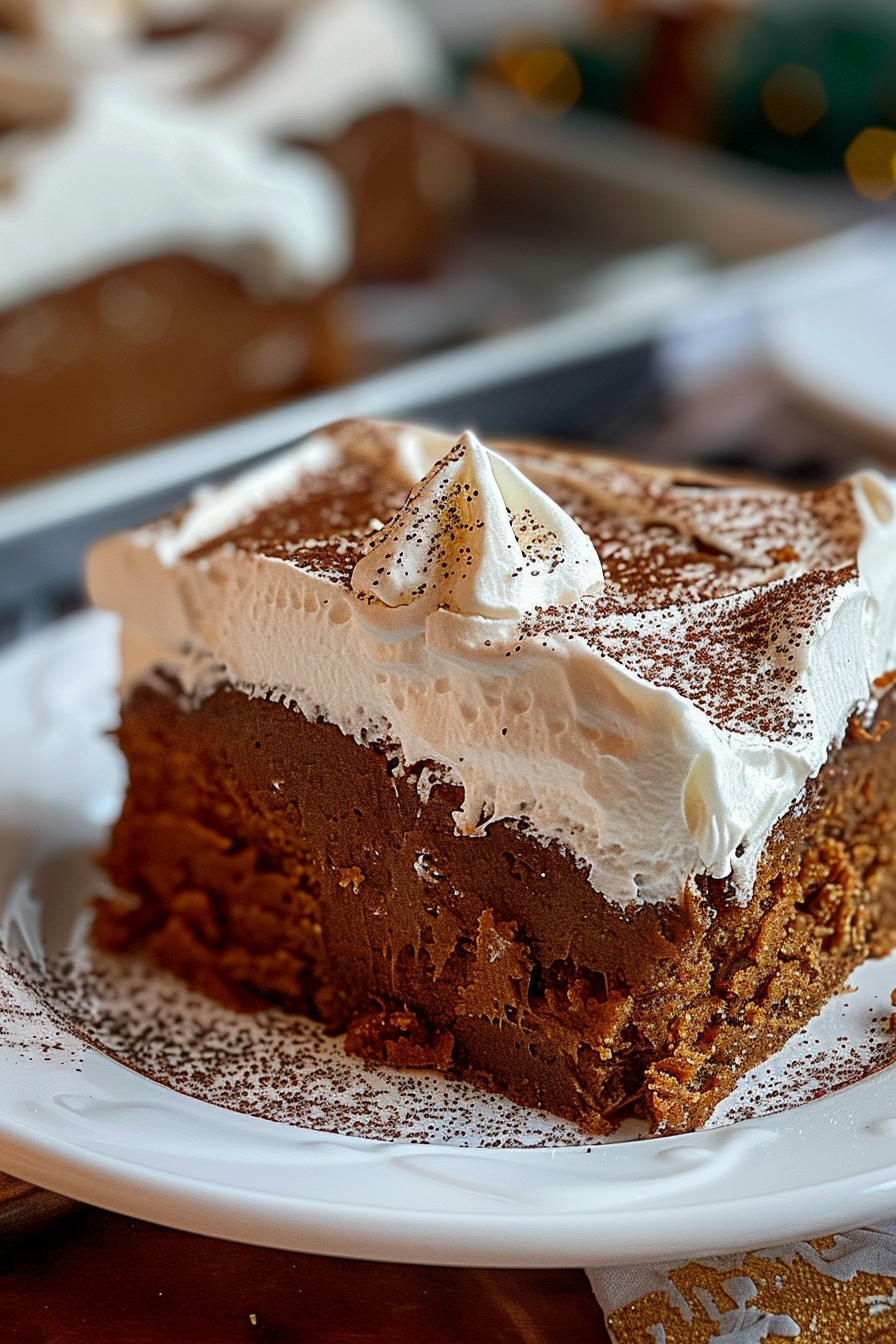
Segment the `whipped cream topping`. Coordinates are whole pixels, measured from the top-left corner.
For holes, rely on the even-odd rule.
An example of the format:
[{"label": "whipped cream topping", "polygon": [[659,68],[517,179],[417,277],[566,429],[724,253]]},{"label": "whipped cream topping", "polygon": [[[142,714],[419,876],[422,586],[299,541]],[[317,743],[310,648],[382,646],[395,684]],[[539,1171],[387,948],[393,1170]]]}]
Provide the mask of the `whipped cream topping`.
[{"label": "whipped cream topping", "polygon": [[[0,46],[4,79],[31,88],[33,98],[48,81],[67,94],[65,101],[47,110],[46,120],[57,120],[74,98],[79,85],[112,77],[133,91],[169,98],[188,94],[234,73],[246,62],[247,41],[235,31],[207,28],[189,29],[189,25],[203,17],[202,10],[212,9],[216,0],[197,5],[175,3],[169,12],[144,0],[31,0],[28,37],[3,36]],[[187,26],[187,31],[147,41],[143,33],[147,22],[174,28]],[[37,104],[24,110],[26,121],[44,120]]]},{"label": "whipped cream topping", "polygon": [[[350,422],[319,432],[280,459],[197,501],[184,515],[99,544],[90,555],[87,579],[96,602],[120,612],[141,652],[130,667],[137,678],[161,662],[198,698],[226,682],[334,723],[359,741],[397,746],[408,770],[433,763],[464,791],[456,826],[470,836],[506,818],[546,841],[559,841],[588,869],[593,887],[617,902],[679,900],[694,873],[730,878],[735,892],[746,898],[768,833],[843,736],[851,715],[872,704],[896,662],[896,485],[869,471],[828,489],[802,494],[650,469],[594,457],[503,445],[499,455],[548,495],[574,529],[581,529],[601,558],[604,582],[567,600],[494,615],[444,606],[439,582],[404,607],[369,598],[371,556],[407,535],[407,467],[426,464],[430,484],[461,468],[449,438],[407,427]],[[414,584],[398,569],[390,596],[407,596]],[[483,447],[502,502],[505,526],[510,502]]]},{"label": "whipped cream topping", "polygon": [[206,112],[221,124],[256,133],[322,141],[340,134],[355,120],[380,108],[397,105],[428,105],[445,95],[449,86],[448,72],[436,38],[423,17],[405,0],[314,0],[295,9],[273,51],[233,85],[203,101]]},{"label": "whipped cream topping", "polygon": [[224,131],[202,115],[131,94],[114,80],[86,90],[70,122],[52,134],[11,136],[4,147],[3,166],[13,177],[14,189],[0,200],[0,306],[6,307],[148,256],[178,251],[213,260],[237,272],[249,288],[287,292],[297,287],[327,283],[342,273],[350,257],[349,209],[339,180],[317,156],[275,150],[235,132]]},{"label": "whipped cream topping", "polygon": [[[246,0],[245,9],[251,19],[283,17],[282,33],[269,51],[245,69],[247,46],[238,33],[205,29],[147,42],[142,34],[148,22],[176,28],[199,21],[218,8],[214,0],[35,0],[34,24],[41,37],[44,56],[61,58],[54,73],[72,83],[113,75],[133,88],[163,97],[188,99],[219,126],[246,133],[324,141],[342,133],[353,121],[386,106],[430,106],[451,89],[448,68],[433,29],[410,0],[304,0],[299,5],[285,0]],[[27,56],[34,43],[16,43]],[[201,93],[202,85],[215,83],[217,91]]]},{"label": "whipped cream topping", "polygon": [[391,609],[413,607],[418,622],[437,609],[490,619],[517,618],[538,608],[564,606],[602,582],[603,572],[592,542],[570,516],[507,460],[485,448],[472,432],[466,432],[455,447],[431,469],[388,525],[376,534],[368,550],[352,571],[352,588],[370,601],[369,617],[380,621]]},{"label": "whipped cream topping", "polygon": [[138,12],[137,6],[127,0],[32,0],[31,22],[44,40],[73,56],[97,59],[97,50],[122,41],[133,36],[137,30]]}]

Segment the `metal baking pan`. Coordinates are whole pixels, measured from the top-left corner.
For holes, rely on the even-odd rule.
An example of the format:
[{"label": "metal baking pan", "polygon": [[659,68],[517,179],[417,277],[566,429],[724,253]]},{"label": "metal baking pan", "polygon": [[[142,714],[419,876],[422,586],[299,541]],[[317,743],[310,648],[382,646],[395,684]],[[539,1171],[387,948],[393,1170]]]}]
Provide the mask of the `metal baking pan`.
[{"label": "metal baking pan", "polygon": [[869,204],[840,184],[820,184],[597,114],[574,112],[551,124],[528,113],[493,87],[474,86],[468,97],[441,117],[466,145],[475,173],[475,209],[442,274],[429,286],[362,286],[348,297],[347,311],[369,359],[393,363],[416,345],[485,336],[503,325],[539,321],[600,281],[602,267],[642,250],[686,245],[713,266],[723,266],[812,242],[869,216]]},{"label": "metal baking pan", "polygon": [[480,228],[487,234],[512,225],[515,230],[585,248],[601,256],[684,241],[700,247],[715,263],[729,264],[810,242],[871,217],[870,207],[843,184],[825,185],[592,112],[572,112],[556,123],[520,113],[518,103],[496,101],[491,89],[484,109],[469,99],[447,118],[468,144],[475,159]]}]

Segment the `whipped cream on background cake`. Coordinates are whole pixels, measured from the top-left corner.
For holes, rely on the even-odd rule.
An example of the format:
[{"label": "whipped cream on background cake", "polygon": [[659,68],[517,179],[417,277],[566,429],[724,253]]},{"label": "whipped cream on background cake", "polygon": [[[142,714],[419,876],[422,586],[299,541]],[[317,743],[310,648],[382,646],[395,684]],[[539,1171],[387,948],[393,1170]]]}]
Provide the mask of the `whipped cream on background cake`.
[{"label": "whipped cream on background cake", "polygon": [[[34,5],[30,26],[41,42],[15,43],[18,61],[37,60],[39,70],[70,91],[113,75],[130,87],[169,97],[177,105],[197,108],[223,128],[266,136],[324,140],[340,135],[356,120],[383,107],[433,105],[451,91],[451,77],[434,30],[411,0],[304,0],[296,6],[285,0],[247,0],[230,8],[230,30],[215,26],[216,5],[196,0],[52,0]],[[251,28],[282,25],[272,46],[246,68],[247,44],[240,34],[240,19]],[[146,41],[144,29],[156,24],[176,31],[162,40]],[[211,26],[190,32],[189,25],[211,20]]]},{"label": "whipped cream on background cake", "polygon": [[122,614],[131,680],[162,666],[200,699],[228,680],[251,695],[271,695],[314,719],[320,716],[359,741],[398,747],[406,767],[432,761],[465,791],[456,826],[473,837],[498,819],[517,819],[541,839],[559,841],[588,868],[592,885],[614,902],[677,900],[692,873],[729,876],[745,898],[768,833],[843,736],[851,715],[876,699],[875,681],[896,665],[896,486],[868,471],[826,490],[800,493],[505,443],[495,454],[474,439],[373,422],[347,422],[322,430],[277,459],[198,499],[180,515],[98,544],[88,560],[88,581],[93,600]]},{"label": "whipped cream on background cake", "polygon": [[3,148],[2,164],[14,187],[0,202],[0,308],[8,308],[37,295],[75,284],[117,266],[167,252],[182,252],[219,263],[240,275],[247,288],[275,294],[320,287],[343,274],[351,255],[349,208],[341,182],[327,164],[314,155],[275,149],[252,137],[224,128],[197,111],[167,107],[162,101],[131,92],[114,78],[86,88],[70,121],[53,133],[12,135]]},{"label": "whipped cream on background cake", "polygon": [[450,89],[450,77],[435,36],[414,5],[398,0],[316,0],[298,7],[287,19],[282,35],[270,53],[226,89],[202,100],[202,104],[221,124],[266,135],[322,140],[341,134],[352,122],[384,106],[426,106],[441,99]]}]

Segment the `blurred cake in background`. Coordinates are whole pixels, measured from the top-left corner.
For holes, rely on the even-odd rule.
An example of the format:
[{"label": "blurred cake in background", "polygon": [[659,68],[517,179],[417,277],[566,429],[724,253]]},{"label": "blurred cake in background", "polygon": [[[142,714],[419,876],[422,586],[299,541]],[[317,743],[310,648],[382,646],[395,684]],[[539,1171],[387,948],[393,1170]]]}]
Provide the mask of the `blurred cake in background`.
[{"label": "blurred cake in background", "polygon": [[0,169],[9,188],[0,201],[0,485],[5,486],[245,414],[295,392],[332,382],[349,372],[349,354],[332,312],[332,288],[350,261],[350,220],[345,194],[337,177],[318,156],[279,151],[252,137],[223,129],[196,111],[177,110],[109,83],[84,90],[71,117],[53,132],[16,132],[3,142]]},{"label": "blurred cake in background", "polygon": [[466,150],[430,113],[449,88],[448,72],[431,29],[406,0],[307,0],[303,3],[208,3],[198,0],[0,0],[0,131],[0,169],[11,190],[0,201],[0,237],[9,260],[0,260],[0,487],[225,421],[306,391],[346,379],[365,368],[339,288],[360,280],[415,280],[433,273],[455,236],[471,197],[472,173]]},{"label": "blurred cake in background", "polygon": [[472,167],[463,145],[429,114],[450,89],[449,71],[432,28],[410,0],[109,0],[0,0],[0,14],[32,40],[0,43],[0,121],[58,117],[65,83],[112,71],[143,88],[195,103],[224,126],[318,149],[343,178],[352,198],[355,240],[352,276],[377,280],[416,278],[431,273],[452,241],[471,201]]},{"label": "blurred cake in background", "polygon": [[239,78],[230,81],[203,100],[205,110],[229,126],[317,148],[343,178],[352,198],[354,225],[353,277],[368,280],[416,279],[431,273],[455,236],[471,199],[473,171],[461,142],[427,113],[449,90],[448,70],[429,26],[406,0],[307,0],[286,9],[277,41]]}]

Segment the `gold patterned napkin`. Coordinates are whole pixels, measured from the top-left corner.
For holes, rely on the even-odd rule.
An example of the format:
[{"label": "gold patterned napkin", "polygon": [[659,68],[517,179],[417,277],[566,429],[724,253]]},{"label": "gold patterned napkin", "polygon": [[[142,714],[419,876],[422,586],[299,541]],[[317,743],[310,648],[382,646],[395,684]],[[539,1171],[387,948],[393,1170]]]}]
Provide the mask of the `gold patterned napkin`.
[{"label": "gold patterned napkin", "polygon": [[607,1329],[614,1344],[768,1344],[797,1338],[813,1344],[896,1344],[896,1224],[896,1220],[843,1233],[761,1250],[691,1261],[590,1269],[586,1271],[606,1318]]}]

